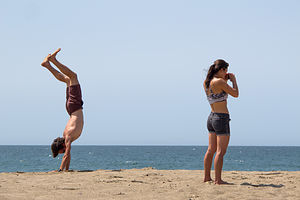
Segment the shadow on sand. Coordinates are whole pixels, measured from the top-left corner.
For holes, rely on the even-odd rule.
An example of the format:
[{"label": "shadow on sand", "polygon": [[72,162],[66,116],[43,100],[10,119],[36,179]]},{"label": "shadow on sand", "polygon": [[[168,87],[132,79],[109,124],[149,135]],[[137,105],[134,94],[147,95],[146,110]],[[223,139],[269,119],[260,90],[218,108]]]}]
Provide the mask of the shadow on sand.
[{"label": "shadow on sand", "polygon": [[280,188],[284,186],[283,184],[276,185],[274,184],[253,184],[245,182],[240,185],[243,185],[257,187],[267,187]]},{"label": "shadow on sand", "polygon": [[75,171],[78,172],[94,172],[94,170],[77,170],[79,171]]},{"label": "shadow on sand", "polygon": [[96,170],[70,170],[67,172],[94,172]]}]

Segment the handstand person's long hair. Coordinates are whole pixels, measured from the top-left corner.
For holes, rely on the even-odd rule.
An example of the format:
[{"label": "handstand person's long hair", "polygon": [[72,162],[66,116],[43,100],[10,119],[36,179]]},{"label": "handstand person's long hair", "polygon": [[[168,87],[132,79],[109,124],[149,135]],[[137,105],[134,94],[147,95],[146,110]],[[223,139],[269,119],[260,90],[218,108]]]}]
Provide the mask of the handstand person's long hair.
[{"label": "handstand person's long hair", "polygon": [[219,59],[215,61],[213,65],[211,65],[208,71],[205,82],[206,89],[208,89],[210,85],[210,83],[214,76],[219,70],[228,68],[229,64],[225,61],[221,59]]}]

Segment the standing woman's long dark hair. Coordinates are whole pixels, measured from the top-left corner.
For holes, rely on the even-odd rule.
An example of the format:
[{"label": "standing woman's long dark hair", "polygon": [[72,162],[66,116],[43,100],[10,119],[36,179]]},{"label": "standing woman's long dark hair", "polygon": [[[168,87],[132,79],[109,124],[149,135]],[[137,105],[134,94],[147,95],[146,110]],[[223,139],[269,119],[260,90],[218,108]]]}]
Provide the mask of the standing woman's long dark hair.
[{"label": "standing woman's long dark hair", "polygon": [[228,68],[229,64],[225,61],[221,59],[219,59],[215,61],[213,65],[211,65],[208,71],[205,82],[206,89],[208,89],[210,85],[210,83],[214,76],[219,70]]}]

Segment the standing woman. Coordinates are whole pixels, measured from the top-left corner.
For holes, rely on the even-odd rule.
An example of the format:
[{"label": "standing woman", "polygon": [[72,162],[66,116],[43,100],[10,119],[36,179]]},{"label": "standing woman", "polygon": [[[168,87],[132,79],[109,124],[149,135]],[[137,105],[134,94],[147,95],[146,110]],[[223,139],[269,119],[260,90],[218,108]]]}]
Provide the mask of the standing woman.
[{"label": "standing woman", "polygon": [[[209,144],[204,160],[204,169],[205,173],[204,182],[208,181],[212,181],[210,174],[211,170],[212,160],[215,153],[216,153],[214,162],[215,176],[215,184],[226,184],[226,182],[221,179],[221,175],[223,163],[223,158],[226,152],[228,146],[230,135],[230,131],[229,120],[230,122],[229,112],[227,106],[227,102],[228,94],[234,97],[239,97],[239,92],[236,80],[235,75],[231,73],[227,73],[228,68],[229,64],[223,60],[218,59],[210,67],[208,71],[206,79],[204,82],[204,89],[206,93],[209,103],[211,107],[211,112],[208,118],[207,122],[207,126],[209,133]],[[229,79],[232,83],[232,87],[226,83]]]}]

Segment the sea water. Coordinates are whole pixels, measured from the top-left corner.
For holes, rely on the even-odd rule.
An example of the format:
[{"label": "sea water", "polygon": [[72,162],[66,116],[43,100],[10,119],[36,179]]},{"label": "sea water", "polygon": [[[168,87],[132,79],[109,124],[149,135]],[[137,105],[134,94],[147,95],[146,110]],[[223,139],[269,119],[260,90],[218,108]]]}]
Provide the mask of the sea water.
[{"label": "sea water", "polygon": [[[89,146],[73,145],[71,152],[71,158],[70,169],[76,170],[119,169],[126,169],[152,167],[156,169],[172,170],[174,169],[203,170],[203,161],[207,146]],[[224,158],[223,170],[230,171],[234,170],[247,171],[271,171],[275,170],[284,171],[300,171],[300,147],[242,146],[229,146],[226,154]],[[0,172],[12,172],[21,171],[25,172],[58,170],[63,155],[53,158],[51,154],[51,150],[50,146],[26,146],[0,145]]]}]

